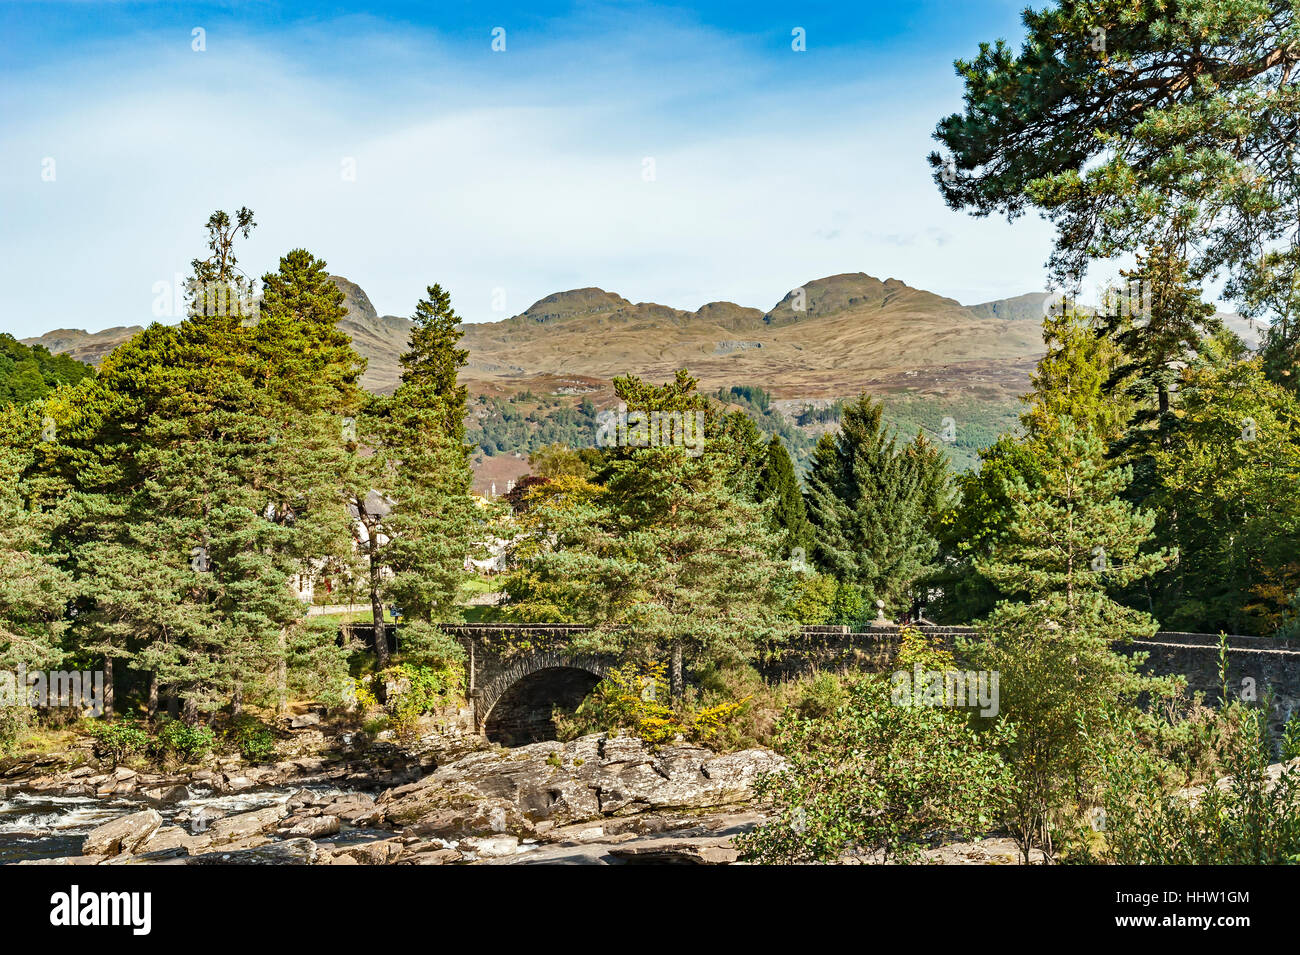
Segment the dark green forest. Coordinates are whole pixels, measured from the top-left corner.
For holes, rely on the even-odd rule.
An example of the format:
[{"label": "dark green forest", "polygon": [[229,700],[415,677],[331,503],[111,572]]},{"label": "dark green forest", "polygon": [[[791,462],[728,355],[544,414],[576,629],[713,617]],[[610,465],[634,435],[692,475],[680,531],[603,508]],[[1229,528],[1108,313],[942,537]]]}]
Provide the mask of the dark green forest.
[{"label": "dark green forest", "polygon": [[45,397],[61,384],[74,385],[94,372],[89,366],[64,355],[54,355],[41,345],[29,346],[18,341],[10,334],[0,332],[0,404],[23,403]]}]

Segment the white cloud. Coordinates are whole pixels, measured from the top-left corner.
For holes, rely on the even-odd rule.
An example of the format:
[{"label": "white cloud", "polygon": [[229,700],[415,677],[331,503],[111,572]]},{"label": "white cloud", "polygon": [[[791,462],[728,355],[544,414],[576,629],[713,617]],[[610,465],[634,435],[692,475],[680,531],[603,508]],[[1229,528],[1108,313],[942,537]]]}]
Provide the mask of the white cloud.
[{"label": "white cloud", "polygon": [[[149,321],[154,282],[169,280],[202,250],[201,225],[213,208],[253,207],[261,225],[241,253],[241,264],[260,274],[290,247],[305,246],[366,289],[381,312],[408,314],[427,283],[442,282],[467,320],[495,320],[493,290],[505,289],[507,315],[556,290],[590,285],[687,309],[722,298],[766,309],[801,282],[837,272],[864,271],[972,302],[1040,288],[1051,230],[1036,220],[977,220],[944,208],[924,161],[934,120],[955,106],[951,85],[785,78],[743,53],[737,41],[672,25],[657,43],[638,33],[599,43],[572,37],[542,48],[534,37],[513,36],[508,54],[457,51],[436,37],[399,35],[363,18],[277,43],[212,35],[205,55],[149,40],[97,52],[68,76],[51,69],[14,78],[7,100],[20,108],[0,132],[6,162],[0,188],[6,223],[0,244],[10,330],[22,336],[61,326],[96,328]],[[57,181],[41,182],[40,163],[48,155],[57,161]],[[343,160],[355,160],[356,181],[340,176]],[[645,158],[653,159],[654,181],[644,179]]]}]

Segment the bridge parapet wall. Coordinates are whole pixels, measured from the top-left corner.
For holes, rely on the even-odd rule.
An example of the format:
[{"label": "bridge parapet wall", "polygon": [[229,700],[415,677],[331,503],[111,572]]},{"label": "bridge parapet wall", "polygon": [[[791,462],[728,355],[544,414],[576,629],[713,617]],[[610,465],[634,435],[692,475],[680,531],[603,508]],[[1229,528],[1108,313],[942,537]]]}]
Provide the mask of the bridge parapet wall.
[{"label": "bridge parapet wall", "polygon": [[[619,662],[612,656],[571,652],[572,640],[591,628],[575,624],[444,624],[443,629],[458,640],[467,651],[467,693],[474,702],[479,724],[512,682],[545,667],[569,666],[602,676]],[[898,650],[900,627],[892,625],[853,632],[842,626],[806,627],[789,641],[760,655],[758,669],[768,680],[788,680],[818,672],[881,672],[892,667]],[[1271,693],[1276,720],[1300,707],[1300,642],[1239,635],[1227,637],[1229,691],[1261,699]],[[1191,691],[1203,693],[1208,702],[1217,702],[1221,694],[1219,674],[1219,634],[1161,632],[1150,640],[1134,641],[1128,649],[1148,654],[1143,672],[1159,676],[1183,675]],[[952,646],[958,637],[975,635],[974,628],[955,626],[917,626],[919,630]],[[354,635],[366,639],[366,626],[353,626]]]}]

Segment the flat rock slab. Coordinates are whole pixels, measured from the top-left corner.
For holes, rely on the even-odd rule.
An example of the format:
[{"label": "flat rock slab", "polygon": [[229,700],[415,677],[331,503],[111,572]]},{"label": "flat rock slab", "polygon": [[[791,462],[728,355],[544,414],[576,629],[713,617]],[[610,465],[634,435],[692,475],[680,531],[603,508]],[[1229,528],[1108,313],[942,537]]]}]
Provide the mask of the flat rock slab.
[{"label": "flat rock slab", "polygon": [[613,857],[627,862],[651,864],[729,865],[738,861],[740,853],[726,839],[684,839],[661,838],[640,840],[624,845],[611,847],[608,852]]},{"label": "flat rock slab", "polygon": [[659,864],[722,865],[737,863],[739,854],[732,844],[734,836],[751,829],[763,817],[753,812],[725,814],[703,818],[646,819],[647,828],[658,831],[637,834],[630,820],[611,820],[610,825],[585,828],[573,827],[555,833],[563,841],[533,846],[521,846],[520,851],[510,857],[480,858],[477,864],[500,865],[566,864],[587,865]]},{"label": "flat rock slab", "polygon": [[310,839],[296,838],[280,842],[274,842],[258,847],[221,852],[212,852],[194,856],[186,861],[191,865],[311,865],[316,863],[320,850]]},{"label": "flat rock slab", "polygon": [[352,857],[358,863],[364,865],[383,865],[395,863],[401,855],[405,847],[400,839],[387,839],[341,848],[338,853]]},{"label": "flat rock slab", "polygon": [[544,742],[507,750],[478,751],[441,767],[419,781],[382,793],[376,804],[385,820],[421,835],[458,838],[508,833],[526,838],[540,833],[539,823],[567,824],[664,811],[711,809],[746,803],[752,798],[754,782],[760,774],[779,770],[786,762],[771,751],[755,749],[720,756],[705,748],[681,743],[654,748],[640,739],[597,734],[568,742]]},{"label": "flat rock slab", "polygon": [[315,839],[337,834],[341,828],[341,821],[338,816],[326,815],[307,817],[298,821],[286,829],[282,830],[283,834],[289,837],[302,837]]},{"label": "flat rock slab", "polygon": [[151,809],[118,818],[94,829],[86,836],[82,849],[82,855],[115,855],[125,852],[132,852],[149,838],[162,824],[162,816],[155,810]]},{"label": "flat rock slab", "polygon": [[208,833],[214,845],[241,840],[275,826],[286,813],[284,807],[277,805],[258,810],[220,818],[213,822],[208,829]]}]

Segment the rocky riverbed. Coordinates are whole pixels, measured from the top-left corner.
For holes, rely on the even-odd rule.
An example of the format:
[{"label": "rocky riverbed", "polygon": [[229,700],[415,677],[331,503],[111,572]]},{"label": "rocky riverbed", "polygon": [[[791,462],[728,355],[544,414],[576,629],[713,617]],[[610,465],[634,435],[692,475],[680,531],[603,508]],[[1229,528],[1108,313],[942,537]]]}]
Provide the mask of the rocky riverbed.
[{"label": "rocky riverbed", "polygon": [[[603,734],[505,749],[459,731],[432,733],[404,745],[306,721],[282,734],[279,762],[251,767],[235,759],[211,759],[202,767],[167,773],[99,765],[88,750],[0,762],[0,864],[163,865],[280,864],[345,865],[731,863],[739,860],[732,840],[765,818],[752,801],[756,777],[784,766],[783,758],[763,748],[724,754],[684,743],[652,747],[638,739]],[[929,862],[944,864],[1015,864],[1020,860],[1011,840],[996,837],[938,846],[924,853]],[[869,855],[850,854],[840,861],[854,865],[883,861]]]},{"label": "rocky riverbed", "polygon": [[0,862],[27,864],[486,864],[670,862],[724,864],[737,860],[730,839],[762,818],[749,805],[756,776],[781,766],[781,758],[761,748],[723,755],[684,743],[653,749],[638,739],[600,735],[502,750],[456,734],[425,737],[407,748],[369,741],[362,735],[301,728],[292,746],[299,754],[274,764],[248,767],[231,760],[172,775],[102,767],[69,754],[0,763]]}]

